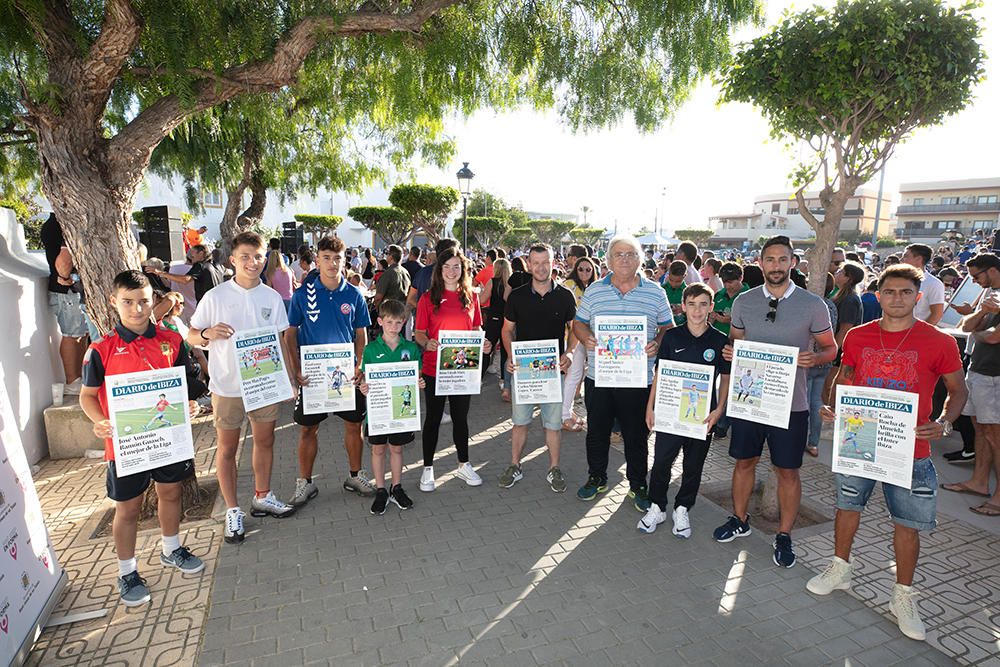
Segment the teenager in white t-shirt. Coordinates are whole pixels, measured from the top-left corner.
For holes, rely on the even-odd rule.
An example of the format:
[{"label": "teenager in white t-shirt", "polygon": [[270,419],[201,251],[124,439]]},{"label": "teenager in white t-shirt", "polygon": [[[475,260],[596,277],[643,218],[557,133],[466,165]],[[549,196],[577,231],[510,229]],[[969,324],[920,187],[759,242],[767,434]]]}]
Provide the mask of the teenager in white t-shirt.
[{"label": "teenager in white t-shirt", "polygon": [[[238,505],[236,489],[236,456],[240,430],[245,416],[249,416],[253,435],[253,464],[255,492],[251,505],[251,515],[285,517],[294,513],[295,508],[277,499],[269,487],[273,461],[274,429],[280,407],[276,404],[245,412],[240,389],[240,377],[232,337],[236,332],[274,326],[280,334],[289,327],[284,303],[276,291],[261,282],[260,275],[265,265],[264,242],[258,234],[247,232],[235,236],[230,260],[235,270],[234,278],[215,287],[205,294],[192,317],[187,339],[190,345],[208,347],[210,384],[217,437],[216,466],[220,489],[227,504],[223,538],[231,544],[244,540],[243,513]],[[286,360],[289,356],[283,338],[279,336]]]},{"label": "teenager in white t-shirt", "polygon": [[922,244],[911,244],[905,248],[901,261],[921,270],[924,276],[921,284],[920,295],[913,312],[915,318],[936,326],[943,316],[945,305],[945,291],[943,283],[925,268],[931,263],[932,251],[929,246]]}]

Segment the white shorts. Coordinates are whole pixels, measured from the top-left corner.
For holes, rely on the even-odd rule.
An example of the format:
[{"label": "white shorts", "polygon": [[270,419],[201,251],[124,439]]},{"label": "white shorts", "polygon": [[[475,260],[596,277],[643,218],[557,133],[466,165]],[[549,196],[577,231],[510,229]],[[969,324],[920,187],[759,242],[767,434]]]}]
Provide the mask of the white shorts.
[{"label": "white shorts", "polygon": [[1000,376],[987,376],[969,370],[966,379],[969,395],[966,403],[961,414],[973,417],[980,423],[989,424],[1000,424]]}]

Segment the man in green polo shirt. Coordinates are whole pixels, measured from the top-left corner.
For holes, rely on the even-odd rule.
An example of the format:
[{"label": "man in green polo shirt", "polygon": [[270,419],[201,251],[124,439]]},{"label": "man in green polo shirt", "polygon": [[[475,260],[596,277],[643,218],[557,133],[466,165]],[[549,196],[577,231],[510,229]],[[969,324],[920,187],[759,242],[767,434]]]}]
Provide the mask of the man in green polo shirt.
[{"label": "man in green polo shirt", "polygon": [[713,311],[710,316],[710,321],[715,328],[728,335],[730,331],[732,305],[738,295],[748,290],[750,288],[742,283],[743,272],[741,266],[734,262],[726,262],[720,269],[718,274],[723,283],[724,289],[715,294]]},{"label": "man in green polo shirt", "polygon": [[668,272],[662,286],[666,293],[668,302],[670,306],[675,325],[679,326],[684,324],[686,320],[682,307],[683,295],[684,290],[687,286],[685,282],[685,275],[687,271],[687,264],[679,260],[675,260],[669,265]]}]

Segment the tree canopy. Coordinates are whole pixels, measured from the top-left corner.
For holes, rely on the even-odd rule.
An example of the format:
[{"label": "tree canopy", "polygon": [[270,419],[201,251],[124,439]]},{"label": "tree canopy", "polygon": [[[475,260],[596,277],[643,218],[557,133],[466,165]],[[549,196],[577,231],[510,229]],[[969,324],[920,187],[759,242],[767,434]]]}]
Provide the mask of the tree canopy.
[{"label": "tree canopy", "polygon": [[599,241],[606,230],[590,227],[575,227],[570,232],[570,238],[573,243],[596,245]]},{"label": "tree canopy", "polygon": [[469,215],[468,223],[469,240],[463,240],[463,245],[470,248],[474,247],[484,251],[496,246],[507,232],[513,227],[510,218],[493,216],[475,216]]},{"label": "tree canopy", "polygon": [[[743,47],[722,73],[723,101],[752,102],[769,122],[774,136],[795,145],[807,144],[814,152],[794,170],[794,183],[801,213],[818,234],[812,260],[815,265],[827,265],[846,202],[860,186],[871,179],[916,128],[936,125],[966,107],[971,100],[973,87],[982,77],[984,55],[979,41],[981,28],[974,15],[974,2],[955,8],[939,0],[842,0],[832,9],[818,7],[786,16],[774,29]],[[826,213],[821,221],[805,205],[804,190],[818,179],[820,187],[819,198]],[[817,271],[810,281],[812,291],[822,291],[823,273]]]},{"label": "tree canopy", "polygon": [[390,206],[355,206],[348,209],[348,215],[382,238],[388,244],[404,245],[412,235],[414,229],[410,217],[398,208]]},{"label": "tree canopy", "polygon": [[[480,107],[509,108],[524,102],[543,108],[555,107],[571,129],[615,123],[629,115],[639,129],[652,130],[682,103],[696,82],[728,58],[728,36],[733,26],[760,18],[759,0],[633,0],[611,3],[595,0],[423,0],[391,5],[323,0],[302,3],[277,0],[180,0],[140,3],[130,0],[4,0],[0,14],[0,179],[39,171],[43,190],[55,210],[88,293],[109,294],[113,274],[138,265],[128,223],[133,201],[155,147],[192,116],[242,96],[280,94],[296,86],[329,91],[343,118],[366,118],[376,125],[400,116],[433,133],[450,113],[467,114]],[[105,330],[115,319],[104,298],[91,298],[93,320]],[[367,124],[350,125],[352,140],[364,148],[369,140]],[[426,160],[435,149],[422,147],[415,153]],[[99,238],[105,242],[96,248],[88,241]]]},{"label": "tree canopy", "polygon": [[576,223],[572,222],[553,219],[536,219],[529,221],[528,225],[532,230],[536,239],[557,248],[562,243],[564,238],[576,227]]},{"label": "tree canopy", "polygon": [[423,233],[433,243],[437,242],[444,230],[447,218],[459,200],[459,193],[454,187],[419,184],[401,184],[394,187],[389,196],[390,203],[407,217],[415,230]]},{"label": "tree canopy", "polygon": [[677,238],[683,240],[688,240],[693,242],[697,245],[708,241],[714,234],[713,230],[703,229],[679,229],[674,231],[674,234]]}]

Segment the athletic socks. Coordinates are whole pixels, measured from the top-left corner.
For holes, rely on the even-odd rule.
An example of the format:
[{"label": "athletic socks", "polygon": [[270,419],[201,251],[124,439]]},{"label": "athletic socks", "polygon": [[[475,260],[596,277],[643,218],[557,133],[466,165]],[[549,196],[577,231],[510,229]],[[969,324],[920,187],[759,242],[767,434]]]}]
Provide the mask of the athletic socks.
[{"label": "athletic socks", "polygon": [[119,576],[124,577],[133,572],[137,571],[137,561],[135,557],[125,560],[118,560]]},{"label": "athletic socks", "polygon": [[174,551],[180,547],[180,543],[179,534],[172,536],[161,535],[162,544],[161,548],[162,552],[165,556],[170,556]]}]

